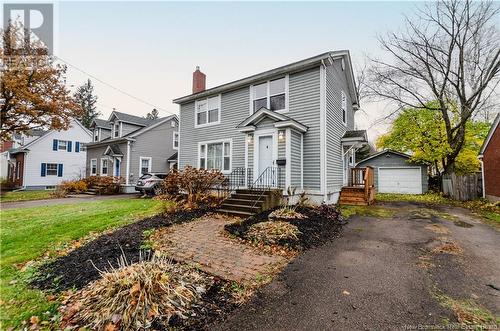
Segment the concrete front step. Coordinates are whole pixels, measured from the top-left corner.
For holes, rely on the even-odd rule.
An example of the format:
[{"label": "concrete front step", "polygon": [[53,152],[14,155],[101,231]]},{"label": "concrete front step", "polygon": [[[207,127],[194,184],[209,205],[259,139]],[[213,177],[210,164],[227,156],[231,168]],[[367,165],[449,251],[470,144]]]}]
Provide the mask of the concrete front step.
[{"label": "concrete front step", "polygon": [[222,209],[218,209],[219,214],[220,213],[232,215],[246,218],[250,216],[254,215],[254,213],[242,211],[229,210],[221,208]]},{"label": "concrete front step", "polygon": [[259,212],[261,209],[261,205],[257,204],[254,207],[253,204],[246,205],[242,205],[232,204],[224,202],[221,207],[221,209],[227,210],[240,211],[255,213]]}]

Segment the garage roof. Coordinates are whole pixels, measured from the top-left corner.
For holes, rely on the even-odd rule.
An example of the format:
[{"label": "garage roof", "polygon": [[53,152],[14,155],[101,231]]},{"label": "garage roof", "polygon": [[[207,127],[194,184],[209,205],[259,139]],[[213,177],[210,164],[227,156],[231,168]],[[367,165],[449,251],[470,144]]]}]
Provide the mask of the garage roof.
[{"label": "garage roof", "polygon": [[357,163],[357,165],[361,164],[369,160],[388,153],[393,154],[409,159],[411,156],[407,154],[389,149],[386,149],[384,150],[370,155],[366,158]]}]

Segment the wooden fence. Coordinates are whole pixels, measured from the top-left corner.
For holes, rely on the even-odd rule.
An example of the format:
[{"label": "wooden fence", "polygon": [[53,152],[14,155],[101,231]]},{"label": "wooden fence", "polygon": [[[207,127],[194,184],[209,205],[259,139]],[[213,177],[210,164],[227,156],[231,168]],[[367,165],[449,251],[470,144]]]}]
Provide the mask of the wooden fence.
[{"label": "wooden fence", "polygon": [[457,175],[453,173],[449,175],[447,174],[443,175],[442,180],[442,185],[443,193],[447,195],[456,200],[464,201],[476,199],[482,197],[482,177],[480,173],[476,173],[467,175]]}]

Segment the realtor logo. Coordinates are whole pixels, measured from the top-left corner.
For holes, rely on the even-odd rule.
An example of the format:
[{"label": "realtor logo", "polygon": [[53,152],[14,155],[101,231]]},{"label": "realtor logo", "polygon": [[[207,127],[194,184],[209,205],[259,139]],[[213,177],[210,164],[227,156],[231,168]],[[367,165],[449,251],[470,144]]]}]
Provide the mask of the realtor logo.
[{"label": "realtor logo", "polygon": [[40,42],[44,45],[42,46],[47,49],[48,54],[53,54],[54,48],[54,15],[53,4],[31,3],[3,3],[3,28],[6,29],[11,22],[14,24],[20,24],[24,29],[24,38],[27,43]]}]

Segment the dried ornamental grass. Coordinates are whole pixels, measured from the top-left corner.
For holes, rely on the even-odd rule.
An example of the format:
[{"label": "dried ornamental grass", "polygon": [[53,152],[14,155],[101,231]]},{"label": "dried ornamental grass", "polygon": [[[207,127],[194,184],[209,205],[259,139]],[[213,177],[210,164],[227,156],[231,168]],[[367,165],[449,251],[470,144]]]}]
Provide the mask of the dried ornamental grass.
[{"label": "dried ornamental grass", "polygon": [[302,214],[291,208],[285,207],[284,207],[274,211],[269,214],[269,218],[272,219],[304,219],[307,217]]},{"label": "dried ornamental grass", "polygon": [[298,235],[301,233],[297,227],[287,222],[277,221],[269,221],[257,223],[251,226],[246,234],[248,239],[263,242],[267,244],[276,244],[282,240],[298,240]]},{"label": "dried ornamental grass", "polygon": [[81,327],[96,330],[116,330],[120,329],[127,330],[147,329],[153,326],[153,322],[167,325],[172,318],[179,318],[184,319],[188,317],[192,308],[211,284],[212,279],[189,267],[175,263],[164,257],[154,257],[149,261],[143,261],[130,265],[121,257],[119,269],[112,268],[109,272],[102,272],[102,278],[90,284],[81,290],[69,296],[61,308],[62,314],[62,327]]}]

